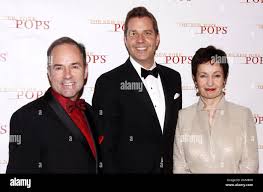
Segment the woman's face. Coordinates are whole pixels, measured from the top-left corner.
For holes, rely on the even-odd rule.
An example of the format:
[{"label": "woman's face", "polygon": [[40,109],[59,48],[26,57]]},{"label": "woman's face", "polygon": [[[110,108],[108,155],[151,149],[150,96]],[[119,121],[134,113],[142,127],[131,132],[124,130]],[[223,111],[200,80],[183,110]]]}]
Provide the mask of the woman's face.
[{"label": "woman's face", "polygon": [[210,60],[207,62],[199,65],[197,69],[197,72],[195,80],[196,80],[196,85],[199,91],[201,97],[205,99],[216,99],[219,97],[223,94],[223,89],[225,85],[224,73],[222,67],[217,63],[211,64]]}]

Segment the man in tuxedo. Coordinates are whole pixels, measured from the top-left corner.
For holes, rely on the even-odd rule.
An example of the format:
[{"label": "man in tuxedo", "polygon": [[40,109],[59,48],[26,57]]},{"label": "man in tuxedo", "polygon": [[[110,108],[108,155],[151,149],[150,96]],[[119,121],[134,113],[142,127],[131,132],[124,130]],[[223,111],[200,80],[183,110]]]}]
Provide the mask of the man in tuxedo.
[{"label": "man in tuxedo", "polygon": [[174,137],[177,120],[177,115],[182,106],[181,87],[181,78],[179,73],[169,68],[156,64],[154,57],[160,41],[159,33],[156,19],[145,7],[137,7],[128,12],[125,22],[124,41],[129,54],[129,57],[124,64],[108,72],[101,75],[96,82],[92,103],[94,110],[98,116],[99,127],[104,138],[103,143],[101,144],[104,173],[150,173],[154,174],[163,173],[168,174],[172,173],[173,163],[173,149]]},{"label": "man in tuxedo", "polygon": [[45,95],[17,110],[12,116],[10,122],[10,138],[16,136],[21,138],[21,143],[9,142],[9,160],[6,173],[86,173],[95,174],[99,172],[98,165],[99,153],[97,145],[97,134],[95,129],[94,116],[90,105],[80,98],[88,75],[88,68],[86,62],[86,51],[83,45],[68,37],[63,37],[54,41],[47,50],[48,63],[47,70],[48,77],[51,87],[46,91]]}]

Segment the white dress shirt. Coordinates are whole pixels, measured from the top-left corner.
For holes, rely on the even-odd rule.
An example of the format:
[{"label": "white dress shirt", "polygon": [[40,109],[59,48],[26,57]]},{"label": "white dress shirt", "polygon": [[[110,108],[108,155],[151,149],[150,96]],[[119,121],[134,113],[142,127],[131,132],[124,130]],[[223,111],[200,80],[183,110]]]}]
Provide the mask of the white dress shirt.
[{"label": "white dress shirt", "polygon": [[[134,60],[131,56],[130,59],[130,61],[140,77],[149,95],[152,102],[158,118],[162,131],[163,132],[164,123],[165,115],[165,99],[164,95],[163,88],[161,81],[160,75],[159,74],[157,78],[153,77],[155,76],[149,75],[144,79],[145,78],[141,77],[141,68],[145,68]],[[152,70],[156,67],[156,63],[154,62],[151,68],[145,70]]]}]

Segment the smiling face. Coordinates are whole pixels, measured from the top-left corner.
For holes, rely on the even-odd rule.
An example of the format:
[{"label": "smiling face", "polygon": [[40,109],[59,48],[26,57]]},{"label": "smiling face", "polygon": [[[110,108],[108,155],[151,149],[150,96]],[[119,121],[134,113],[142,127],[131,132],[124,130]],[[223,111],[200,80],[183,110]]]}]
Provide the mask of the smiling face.
[{"label": "smiling face", "polygon": [[223,94],[223,89],[225,86],[225,82],[224,73],[222,67],[217,63],[211,64],[211,61],[198,65],[196,76],[194,79],[197,87],[199,91],[201,97],[205,100],[212,100],[220,98]]},{"label": "smiling face", "polygon": [[74,101],[78,98],[81,91],[84,85],[85,80],[87,77],[88,72],[87,71],[87,65],[84,65],[82,55],[80,51],[76,45],[64,43],[53,48],[50,59],[50,63],[48,67],[48,76],[51,86],[55,91],[61,95]]},{"label": "smiling face", "polygon": [[158,47],[160,40],[159,34],[156,34],[154,30],[152,20],[148,17],[134,17],[129,20],[128,25],[127,34],[124,38],[124,41],[130,55],[134,60],[146,68],[150,68],[153,65],[154,61],[155,52]]}]

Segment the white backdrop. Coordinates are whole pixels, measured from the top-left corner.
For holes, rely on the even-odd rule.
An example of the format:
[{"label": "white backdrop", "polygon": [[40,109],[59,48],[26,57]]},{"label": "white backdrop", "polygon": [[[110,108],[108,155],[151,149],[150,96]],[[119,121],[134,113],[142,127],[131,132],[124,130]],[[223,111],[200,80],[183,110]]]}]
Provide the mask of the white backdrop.
[{"label": "white backdrop", "polygon": [[183,96],[183,108],[197,101],[191,75],[190,64],[192,56],[198,48],[213,45],[227,52],[230,65],[230,72],[226,92],[226,98],[231,101],[251,108],[257,128],[260,160],[260,172],[263,173],[263,81],[262,77],[263,71],[263,0],[134,0],[98,0],[94,1],[86,0],[0,0],[0,6],[0,145],[0,173],[5,173],[8,160],[9,121],[12,113],[23,105],[41,96],[49,86],[46,74],[46,51],[51,42],[62,36],[69,36],[86,45],[89,68],[89,76],[83,97],[87,102],[91,103],[95,81],[99,75],[125,62],[128,56],[123,41],[123,25],[127,12],[135,6],[146,6],[155,16],[159,24],[161,43],[156,56],[157,61],[180,72],[182,76]]}]

